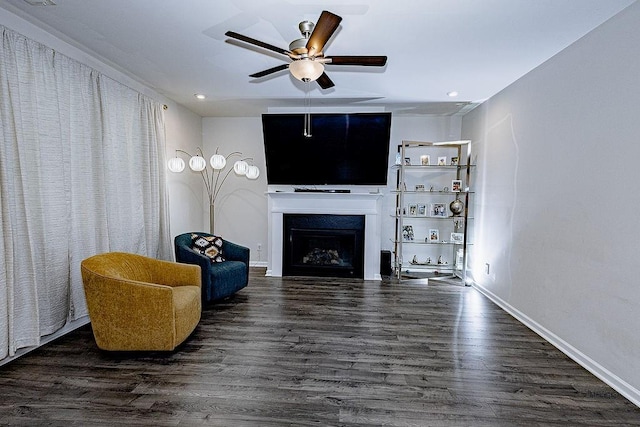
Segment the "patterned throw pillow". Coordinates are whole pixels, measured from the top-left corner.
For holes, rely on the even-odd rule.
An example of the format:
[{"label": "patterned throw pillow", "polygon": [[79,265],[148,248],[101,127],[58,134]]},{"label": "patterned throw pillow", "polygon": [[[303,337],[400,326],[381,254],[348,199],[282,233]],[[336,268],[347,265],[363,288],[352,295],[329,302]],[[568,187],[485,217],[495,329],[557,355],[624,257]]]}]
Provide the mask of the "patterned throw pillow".
[{"label": "patterned throw pillow", "polygon": [[191,237],[192,243],[192,249],[208,257],[213,262],[221,262],[225,261],[222,250],[223,240],[220,236],[206,236],[192,233]]}]

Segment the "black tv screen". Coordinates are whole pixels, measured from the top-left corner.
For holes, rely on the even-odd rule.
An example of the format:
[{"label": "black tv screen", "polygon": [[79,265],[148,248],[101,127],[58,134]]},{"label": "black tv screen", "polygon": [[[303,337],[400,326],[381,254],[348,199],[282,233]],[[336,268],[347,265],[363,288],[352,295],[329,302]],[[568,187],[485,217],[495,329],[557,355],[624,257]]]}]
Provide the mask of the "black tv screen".
[{"label": "black tv screen", "polygon": [[266,114],[262,116],[267,178],[268,184],[301,186],[316,185],[387,185],[388,161],[390,138],[391,113],[354,113],[352,114],[311,114],[311,137],[304,136],[304,114]]}]

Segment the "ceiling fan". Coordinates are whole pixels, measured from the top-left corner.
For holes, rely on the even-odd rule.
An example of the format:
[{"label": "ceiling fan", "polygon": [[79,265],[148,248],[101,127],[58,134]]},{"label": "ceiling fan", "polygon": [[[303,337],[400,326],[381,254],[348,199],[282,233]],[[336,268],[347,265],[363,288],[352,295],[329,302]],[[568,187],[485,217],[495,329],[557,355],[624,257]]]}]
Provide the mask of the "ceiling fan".
[{"label": "ceiling fan", "polygon": [[225,32],[226,36],[287,56],[293,61],[259,72],[250,75],[250,77],[257,78],[263,77],[283,70],[288,69],[295,78],[305,82],[316,81],[323,90],[334,86],[333,82],[324,71],[325,64],[344,65],[371,66],[380,67],[386,65],[387,56],[324,56],[323,47],[336,30],[342,19],[341,17],[327,11],[323,11],[315,25],[309,21],[300,22],[299,27],[302,37],[290,43],[288,50],[230,31]]}]

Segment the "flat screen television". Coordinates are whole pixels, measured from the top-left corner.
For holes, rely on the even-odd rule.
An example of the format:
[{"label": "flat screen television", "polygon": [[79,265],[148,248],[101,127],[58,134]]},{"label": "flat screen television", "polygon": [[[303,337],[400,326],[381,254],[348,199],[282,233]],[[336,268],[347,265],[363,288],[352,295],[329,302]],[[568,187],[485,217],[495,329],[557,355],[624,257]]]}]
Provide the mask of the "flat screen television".
[{"label": "flat screen television", "polygon": [[304,114],[264,114],[262,118],[266,165],[267,184],[302,186],[327,185],[386,185],[388,173],[388,162],[390,139],[391,113],[352,113],[350,114],[311,114],[311,137],[304,136]]}]

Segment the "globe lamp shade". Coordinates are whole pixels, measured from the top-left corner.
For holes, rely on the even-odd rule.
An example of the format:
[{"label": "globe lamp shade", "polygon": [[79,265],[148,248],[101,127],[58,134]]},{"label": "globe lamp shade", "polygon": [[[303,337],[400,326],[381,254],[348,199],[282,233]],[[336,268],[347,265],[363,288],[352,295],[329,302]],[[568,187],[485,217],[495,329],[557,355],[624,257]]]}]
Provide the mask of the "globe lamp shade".
[{"label": "globe lamp shade", "polygon": [[252,165],[248,167],[248,169],[246,175],[247,178],[253,180],[257,179],[259,176],[260,172],[258,167],[254,165]]},{"label": "globe lamp shade", "polygon": [[239,160],[235,162],[234,167],[234,172],[238,175],[246,175],[249,167],[248,163],[242,160]]},{"label": "globe lamp shade", "polygon": [[168,160],[168,169],[172,172],[177,173],[182,172],[185,168],[185,163],[182,159],[178,157],[175,157]]},{"label": "globe lamp shade", "polygon": [[203,171],[206,167],[206,161],[203,157],[199,156],[193,156],[189,161],[189,165],[192,170],[198,172]]},{"label": "globe lamp shade", "polygon": [[219,154],[215,154],[211,156],[210,160],[210,164],[213,169],[219,170],[223,169],[226,165],[226,158],[222,155]]}]

